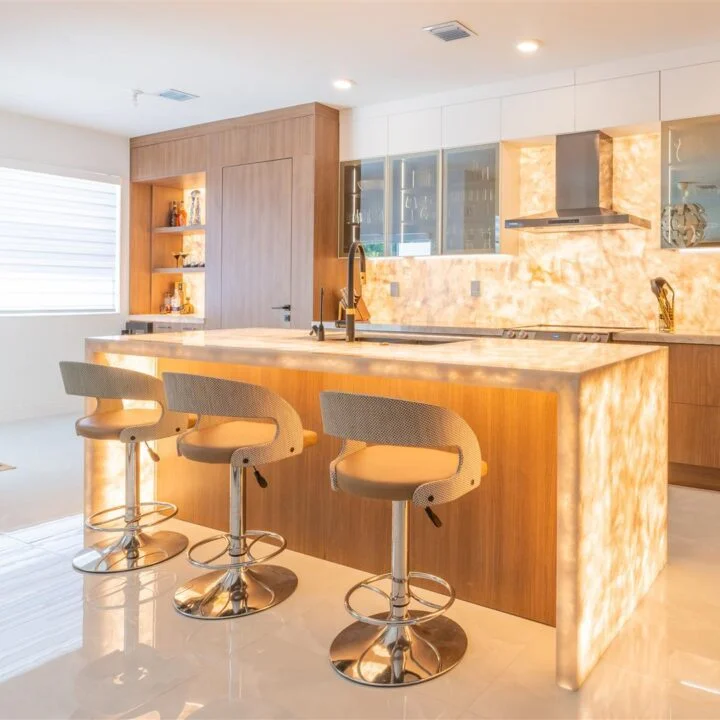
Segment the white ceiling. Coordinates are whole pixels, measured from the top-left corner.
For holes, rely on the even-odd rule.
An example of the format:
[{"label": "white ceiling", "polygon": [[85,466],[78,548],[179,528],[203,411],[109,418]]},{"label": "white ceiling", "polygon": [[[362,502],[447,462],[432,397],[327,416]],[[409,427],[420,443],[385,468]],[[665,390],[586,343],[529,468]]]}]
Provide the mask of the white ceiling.
[{"label": "white ceiling", "polygon": [[[414,0],[237,1],[211,2],[200,0],[167,2],[108,0],[39,3],[26,0],[19,2],[0,2],[0,108],[91,127],[131,136],[311,101],[339,105],[363,105],[652,53],[712,43],[720,40],[720,2],[680,0],[530,1],[419,2]],[[420,31],[423,26],[456,18],[476,31],[477,37],[446,44]],[[131,97],[133,87],[153,92],[172,87],[200,95],[200,99],[183,104],[146,96],[134,108]],[[523,37],[541,38],[546,45],[535,57],[519,56],[513,44]],[[345,94],[332,88],[331,81],[339,76],[355,79],[357,86]]]}]

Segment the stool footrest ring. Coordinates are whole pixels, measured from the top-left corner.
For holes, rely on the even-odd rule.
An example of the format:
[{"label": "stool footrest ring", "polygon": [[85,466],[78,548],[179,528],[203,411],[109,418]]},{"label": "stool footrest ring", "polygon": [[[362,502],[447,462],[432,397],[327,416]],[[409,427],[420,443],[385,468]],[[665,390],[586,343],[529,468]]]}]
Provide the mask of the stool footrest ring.
[{"label": "stool footrest ring", "polygon": [[[354,609],[350,601],[353,594],[359,590],[369,590],[381,595],[391,604],[392,600],[391,596],[381,588],[377,587],[375,583],[392,578],[392,574],[388,572],[368,578],[351,587],[345,597],[345,607],[349,614],[358,621],[377,626],[410,626],[425,623],[443,614],[453,603],[455,599],[455,592],[452,586],[444,579],[428,573],[411,571],[408,574],[408,592],[411,599],[432,610],[421,615],[410,614],[404,619],[395,619],[388,614],[387,618],[366,615]],[[418,579],[436,583],[446,590],[449,596],[445,604],[438,604],[418,596],[413,590],[410,584],[413,579]]]},{"label": "stool footrest ring", "polygon": [[[190,563],[198,567],[213,570],[222,570],[241,569],[266,562],[276,556],[285,549],[287,544],[284,537],[276,533],[268,531],[257,531],[251,530],[246,532],[240,537],[246,544],[245,552],[236,557],[248,559],[239,559],[218,563],[214,562],[224,555],[229,554],[231,539],[230,535],[225,533],[209,537],[194,544],[188,550],[188,559]],[[207,560],[200,560],[192,555],[201,547],[220,540],[224,541],[224,547],[217,553]],[[255,544],[264,539],[276,540],[280,544],[265,556],[255,557],[252,553],[252,549]]]},{"label": "stool footrest ring", "polygon": [[[122,505],[111,507],[94,513],[87,518],[85,525],[88,529],[103,532],[138,532],[142,530],[159,524],[174,517],[178,511],[178,507],[171,503],[157,501],[139,502],[132,508]],[[130,508],[133,513],[129,520],[126,514]]]}]

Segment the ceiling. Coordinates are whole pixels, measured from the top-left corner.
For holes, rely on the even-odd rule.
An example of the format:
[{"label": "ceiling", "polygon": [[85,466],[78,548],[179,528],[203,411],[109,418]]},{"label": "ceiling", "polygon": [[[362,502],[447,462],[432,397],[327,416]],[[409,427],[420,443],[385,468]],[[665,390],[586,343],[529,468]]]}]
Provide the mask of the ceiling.
[{"label": "ceiling", "polygon": [[[178,0],[174,2],[103,0],[84,2],[0,2],[0,108],[131,136],[312,101],[341,106],[369,104],[652,53],[717,42],[720,37],[720,1],[585,0],[468,2],[399,0],[237,1]],[[424,25],[457,19],[476,31],[477,37],[446,44],[420,31]],[[150,93],[172,87],[200,95],[198,99],[182,104],[146,95],[134,107],[131,93],[135,87]],[[522,56],[513,48],[516,40],[527,37],[543,39],[544,46],[536,56]],[[335,91],[330,82],[338,77],[350,77],[358,84],[348,92]]]}]

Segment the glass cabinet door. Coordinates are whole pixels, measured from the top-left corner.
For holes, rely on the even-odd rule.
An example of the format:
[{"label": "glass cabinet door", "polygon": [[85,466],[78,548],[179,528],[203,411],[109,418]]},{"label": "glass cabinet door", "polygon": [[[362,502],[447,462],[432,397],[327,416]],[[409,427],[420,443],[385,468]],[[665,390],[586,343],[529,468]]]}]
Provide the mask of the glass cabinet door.
[{"label": "glass cabinet door", "polygon": [[499,235],[498,188],[497,184],[498,148],[496,144],[485,146],[444,151],[443,253],[490,253],[498,251]]},{"label": "glass cabinet door", "polygon": [[353,241],[360,238],[368,256],[385,256],[385,158],[368,160],[350,161],[341,163],[340,256],[346,256]]},{"label": "glass cabinet door", "polygon": [[431,255],[439,252],[438,192],[438,152],[394,157],[390,159],[391,183],[391,214],[389,255],[398,256]]},{"label": "glass cabinet door", "polygon": [[714,246],[720,246],[720,117],[712,116],[666,122],[662,124],[662,193],[661,246],[665,248],[676,248]]}]

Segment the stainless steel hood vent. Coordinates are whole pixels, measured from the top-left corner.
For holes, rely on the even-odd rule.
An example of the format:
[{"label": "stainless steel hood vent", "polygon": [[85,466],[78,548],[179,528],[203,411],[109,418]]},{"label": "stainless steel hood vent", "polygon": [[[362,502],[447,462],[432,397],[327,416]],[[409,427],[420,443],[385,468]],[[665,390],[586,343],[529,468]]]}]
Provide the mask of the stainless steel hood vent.
[{"label": "stainless steel hood vent", "polygon": [[613,140],[600,130],[556,136],[556,207],[553,211],[504,221],[506,228],[537,232],[565,232],[575,230],[602,229],[606,230],[648,228],[651,222],[627,213],[618,212],[612,209],[613,185]]}]

